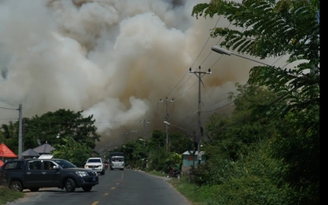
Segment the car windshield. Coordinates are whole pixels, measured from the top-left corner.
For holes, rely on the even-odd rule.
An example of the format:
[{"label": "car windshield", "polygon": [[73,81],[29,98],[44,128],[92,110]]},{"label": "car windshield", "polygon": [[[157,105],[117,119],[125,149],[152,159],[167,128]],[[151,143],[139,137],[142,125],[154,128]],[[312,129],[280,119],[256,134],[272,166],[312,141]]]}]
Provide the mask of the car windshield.
[{"label": "car windshield", "polygon": [[90,159],[89,158],[88,163],[96,163],[94,162],[99,163],[102,161],[99,159]]},{"label": "car windshield", "polygon": [[121,162],[125,161],[124,160],[124,157],[117,156],[119,157],[115,156],[117,157],[112,157],[112,161]]},{"label": "car windshield", "polygon": [[55,162],[63,168],[72,168],[77,167],[77,166],[70,162],[66,160],[54,160]]}]

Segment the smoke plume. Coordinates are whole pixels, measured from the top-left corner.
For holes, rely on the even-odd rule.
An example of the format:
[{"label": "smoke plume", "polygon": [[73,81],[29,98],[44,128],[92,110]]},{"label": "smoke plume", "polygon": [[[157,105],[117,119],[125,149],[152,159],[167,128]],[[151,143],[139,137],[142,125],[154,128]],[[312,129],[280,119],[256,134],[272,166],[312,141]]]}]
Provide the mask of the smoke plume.
[{"label": "smoke plume", "polygon": [[[201,104],[201,122],[204,127],[209,117],[213,113],[228,113],[232,108],[228,105],[227,93],[235,90],[234,83],[246,83],[251,65],[247,61],[229,57],[224,57],[211,51],[210,47],[217,44],[220,39],[209,38],[210,30],[216,26],[230,26],[227,22],[217,17],[197,19],[191,15],[192,8],[203,0],[55,0],[1,0],[0,8],[0,107],[17,107],[21,102],[23,109],[23,117],[30,117],[63,108],[83,112],[85,116],[93,115],[99,132],[102,137],[99,146],[115,146],[128,140],[135,140],[138,135],[149,139],[153,129],[165,130],[164,120],[190,132],[197,131],[198,121],[198,108]],[[2,124],[6,120],[17,119],[18,111],[0,109],[0,119]],[[199,65],[205,73],[210,67],[213,74],[206,74],[200,78],[187,70],[199,71]],[[199,80],[201,80],[201,90],[199,90]],[[173,98],[174,102],[169,101]]]}]

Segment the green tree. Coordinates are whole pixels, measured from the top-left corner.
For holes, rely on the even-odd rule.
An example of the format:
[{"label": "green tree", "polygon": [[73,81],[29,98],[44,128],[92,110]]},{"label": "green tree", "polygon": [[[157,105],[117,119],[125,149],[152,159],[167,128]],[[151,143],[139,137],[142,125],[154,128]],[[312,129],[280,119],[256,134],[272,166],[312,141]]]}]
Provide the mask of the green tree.
[{"label": "green tree", "polygon": [[18,153],[18,122],[15,122],[15,123],[11,121],[10,120],[8,125],[4,124],[2,124],[1,129],[2,130],[1,132],[3,137],[1,138],[3,139],[1,142],[5,143],[7,147],[11,149],[14,153]]},{"label": "green tree", "polygon": [[174,152],[180,154],[188,150],[191,143],[191,141],[188,137],[188,136],[183,133],[179,131],[175,131],[171,133],[169,133],[169,147],[170,152]]},{"label": "green tree", "polygon": [[[320,104],[320,88],[319,84],[320,76],[320,20],[318,16],[321,1],[315,0],[283,0],[279,1],[265,0],[245,0],[240,3],[221,0],[213,0],[209,3],[199,4],[195,6],[192,13],[195,17],[221,15],[225,17],[234,25],[236,29],[224,28],[214,28],[211,33],[212,37],[223,36],[224,40],[219,44],[237,51],[242,54],[248,54],[262,58],[288,55],[288,63],[298,63],[295,67],[290,69],[271,66],[257,66],[251,69],[248,83],[267,87],[277,95],[276,100],[266,106],[262,106],[261,111],[275,118],[281,119],[280,132],[273,136],[275,146],[271,146],[272,155],[283,161],[289,169],[280,175],[286,183],[290,183],[299,193],[294,199],[294,204],[319,204],[319,166],[320,150],[319,141],[320,118],[319,114]],[[288,102],[279,106],[274,105],[280,100]],[[255,109],[251,115],[260,115]]]},{"label": "green tree", "polygon": [[166,146],[166,136],[165,132],[164,132],[160,130],[154,130],[152,134],[151,139],[149,141],[149,149],[159,149]]},{"label": "green tree", "polygon": [[70,136],[66,136],[63,140],[62,138],[63,143],[54,145],[55,149],[52,154],[53,154],[55,158],[59,158],[68,160],[74,164],[78,167],[84,167],[84,165],[87,160],[91,155],[92,153],[92,149],[84,144],[76,141]]},{"label": "green tree", "polygon": [[97,129],[94,124],[93,116],[84,117],[82,114],[83,111],[73,112],[75,111],[60,109],[54,112],[48,112],[40,116],[35,116],[30,119],[25,120],[24,127],[24,143],[32,148],[36,146],[38,138],[43,143],[47,142],[52,145],[57,144],[65,144],[65,141],[61,140],[65,138],[65,136],[69,136],[73,138],[76,142],[84,144],[94,150],[96,141],[100,141],[100,136],[96,132]]},{"label": "green tree", "polygon": [[[211,134],[212,142],[206,147],[210,148],[214,145],[214,149],[208,152],[209,157],[213,151],[215,155],[220,156],[226,159],[234,161],[239,159],[241,155],[246,155],[250,146],[261,144],[263,140],[271,138],[272,135],[277,132],[275,126],[280,122],[278,118],[274,119],[270,116],[263,114],[262,109],[275,100],[276,96],[274,93],[263,87],[248,84],[242,85],[236,83],[236,92],[229,94],[229,99],[234,102],[235,108],[231,117],[225,117],[218,114],[211,116],[211,123],[207,125],[207,129]],[[281,101],[280,104],[284,104]]]}]

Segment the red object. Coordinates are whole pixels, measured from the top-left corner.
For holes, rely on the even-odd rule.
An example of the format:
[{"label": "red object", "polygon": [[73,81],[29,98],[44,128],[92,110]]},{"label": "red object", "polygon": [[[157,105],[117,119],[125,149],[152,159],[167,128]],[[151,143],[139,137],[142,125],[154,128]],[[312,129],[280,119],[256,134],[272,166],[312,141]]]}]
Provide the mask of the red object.
[{"label": "red object", "polygon": [[0,157],[11,158],[17,158],[17,155],[11,150],[3,143],[1,144],[0,145]]},{"label": "red object", "polygon": [[4,163],[1,159],[0,162],[0,168]]}]

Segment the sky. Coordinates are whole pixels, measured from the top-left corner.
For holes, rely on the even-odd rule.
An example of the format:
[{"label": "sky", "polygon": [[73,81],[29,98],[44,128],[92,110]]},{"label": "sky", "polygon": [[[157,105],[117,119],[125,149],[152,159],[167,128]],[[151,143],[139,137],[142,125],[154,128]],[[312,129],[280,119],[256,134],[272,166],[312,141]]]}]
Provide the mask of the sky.
[{"label": "sky", "polygon": [[[98,149],[111,148],[140,136],[149,139],[154,128],[165,131],[164,119],[170,122],[169,131],[176,128],[190,132],[198,131],[198,118],[204,127],[213,113],[230,114],[233,105],[227,100],[228,92],[235,92],[235,82],[243,84],[247,81],[253,62],[236,57],[223,56],[211,51],[211,46],[219,44],[221,38],[210,38],[210,30],[215,27],[229,27],[229,23],[221,17],[195,19],[191,14],[193,8],[197,3],[210,2],[206,0],[97,0],[1,0],[0,8],[0,124],[17,120],[18,114],[17,108],[21,103],[23,117],[31,117],[60,109],[68,109],[74,111],[82,111],[85,116],[93,115],[101,140],[97,145]],[[210,68],[212,73],[199,75],[187,72],[190,67],[193,71],[205,73]],[[196,114],[200,107],[201,115]]]}]

